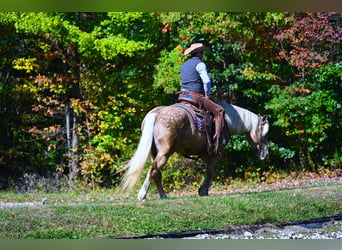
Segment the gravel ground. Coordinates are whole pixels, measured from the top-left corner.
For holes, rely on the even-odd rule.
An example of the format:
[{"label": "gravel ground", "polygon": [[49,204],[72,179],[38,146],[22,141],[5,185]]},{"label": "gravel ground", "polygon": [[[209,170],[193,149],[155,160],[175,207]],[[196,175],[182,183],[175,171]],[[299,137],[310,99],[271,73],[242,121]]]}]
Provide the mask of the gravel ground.
[{"label": "gravel ground", "polygon": [[342,239],[342,221],[331,221],[323,224],[321,228],[308,228],[301,226],[287,226],[283,228],[278,228],[275,226],[266,226],[259,229],[254,232],[248,231],[241,231],[232,233],[224,234],[199,234],[195,236],[191,237],[185,237],[182,239]]}]

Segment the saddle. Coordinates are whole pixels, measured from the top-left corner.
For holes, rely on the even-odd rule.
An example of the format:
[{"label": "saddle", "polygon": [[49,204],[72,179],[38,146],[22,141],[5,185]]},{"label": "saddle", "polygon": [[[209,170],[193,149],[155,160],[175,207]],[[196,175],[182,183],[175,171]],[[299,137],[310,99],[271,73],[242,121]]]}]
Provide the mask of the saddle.
[{"label": "saddle", "polygon": [[210,132],[212,128],[211,124],[213,122],[212,118],[209,113],[189,103],[181,102],[183,103],[177,103],[172,105],[172,106],[181,108],[188,113],[188,114],[192,119],[197,131],[202,132]]},{"label": "saddle", "polygon": [[[208,154],[210,155],[219,153],[219,149],[223,142],[223,136],[227,141],[229,138],[229,131],[227,126],[224,120],[224,109],[219,105],[199,93],[191,91],[181,91],[176,93],[179,94],[178,101],[181,103],[185,103],[189,105],[183,105],[186,106],[191,105],[191,109],[196,115],[197,119],[199,119],[203,122],[203,126],[204,130],[200,131],[206,133],[208,144],[207,142]],[[196,119],[193,118],[195,124],[196,126]],[[188,108],[188,113],[190,112],[190,108]],[[193,115],[190,116],[193,117]]]}]

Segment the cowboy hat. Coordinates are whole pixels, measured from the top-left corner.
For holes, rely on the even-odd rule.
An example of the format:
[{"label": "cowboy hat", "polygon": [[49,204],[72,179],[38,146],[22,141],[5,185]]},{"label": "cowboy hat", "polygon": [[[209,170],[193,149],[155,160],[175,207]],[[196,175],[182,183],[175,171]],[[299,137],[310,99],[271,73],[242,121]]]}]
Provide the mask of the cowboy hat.
[{"label": "cowboy hat", "polygon": [[208,51],[209,49],[209,48],[205,46],[201,43],[193,43],[195,44],[191,44],[191,46],[184,51],[184,55],[192,54],[198,52],[204,51]]}]

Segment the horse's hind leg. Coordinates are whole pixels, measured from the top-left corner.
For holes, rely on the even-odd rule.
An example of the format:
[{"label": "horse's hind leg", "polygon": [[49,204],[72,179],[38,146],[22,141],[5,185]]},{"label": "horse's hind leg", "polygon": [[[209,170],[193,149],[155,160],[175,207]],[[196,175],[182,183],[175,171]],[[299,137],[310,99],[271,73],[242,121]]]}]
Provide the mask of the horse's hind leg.
[{"label": "horse's hind leg", "polygon": [[162,175],[160,170],[163,165],[165,165],[166,162],[168,158],[167,156],[157,155],[157,156],[154,160],[153,158],[152,164],[148,172],[144,182],[138,194],[138,200],[142,200],[146,199],[147,194],[152,178],[155,182],[161,199],[162,198],[167,198],[167,196],[162,186]]},{"label": "horse's hind leg", "polygon": [[162,183],[162,176],[161,169],[166,163],[168,159],[168,156],[160,154],[158,154],[154,161],[152,165],[152,168],[151,175],[157,187],[160,197],[161,198],[167,198],[167,196],[163,188]]},{"label": "horse's hind leg", "polygon": [[147,193],[150,185],[151,179],[151,174],[150,174],[152,166],[151,166],[146,177],[144,182],[140,190],[139,191],[138,196],[138,200],[142,200],[146,199]]}]

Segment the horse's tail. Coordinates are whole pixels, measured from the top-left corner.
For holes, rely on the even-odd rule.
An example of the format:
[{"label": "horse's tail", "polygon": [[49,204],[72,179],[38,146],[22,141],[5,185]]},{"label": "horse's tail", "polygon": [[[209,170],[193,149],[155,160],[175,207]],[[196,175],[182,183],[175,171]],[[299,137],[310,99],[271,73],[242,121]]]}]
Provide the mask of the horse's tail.
[{"label": "horse's tail", "polygon": [[150,154],[153,140],[153,133],[154,125],[156,117],[156,113],[150,112],[145,118],[143,124],[142,134],[136,151],[132,158],[131,158],[126,166],[126,172],[122,180],[121,185],[123,191],[129,191],[136,185],[140,178],[148,158]]}]

